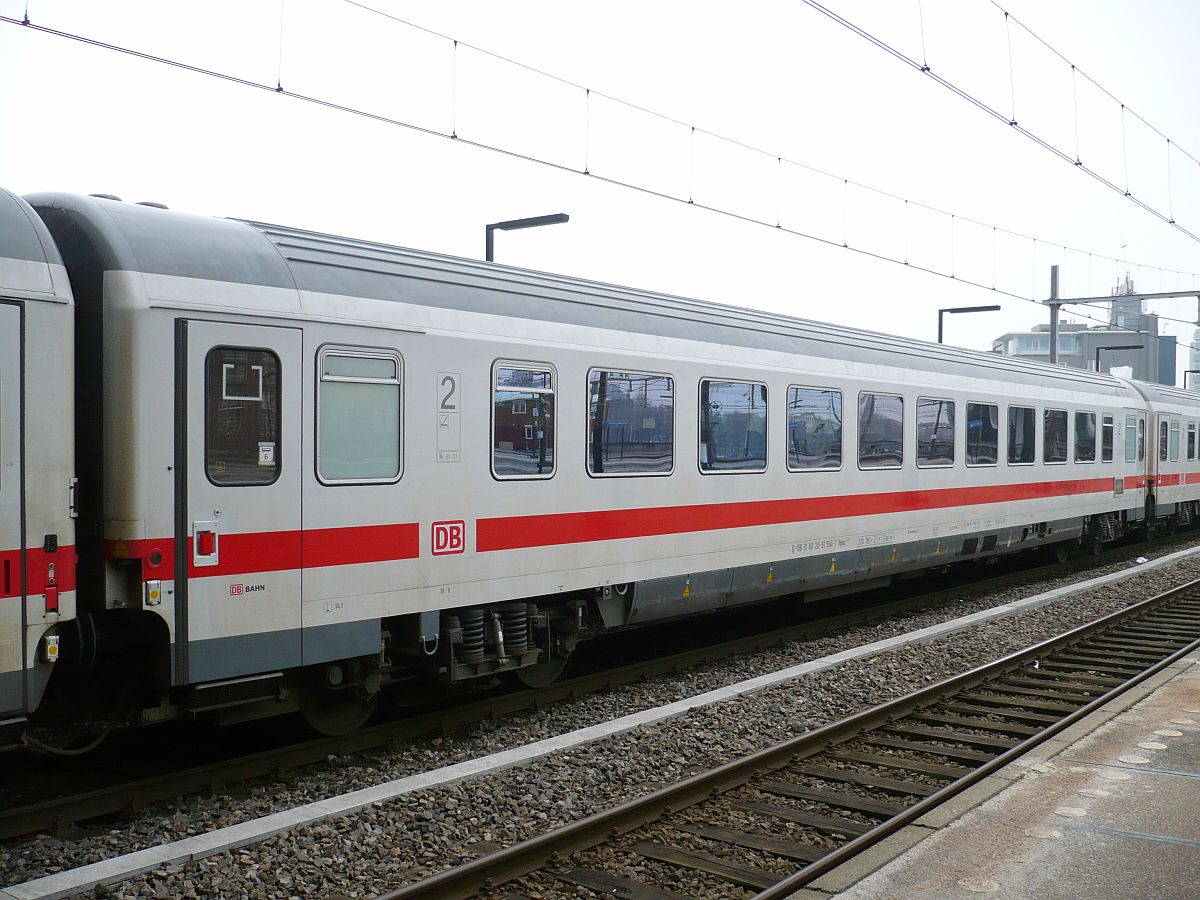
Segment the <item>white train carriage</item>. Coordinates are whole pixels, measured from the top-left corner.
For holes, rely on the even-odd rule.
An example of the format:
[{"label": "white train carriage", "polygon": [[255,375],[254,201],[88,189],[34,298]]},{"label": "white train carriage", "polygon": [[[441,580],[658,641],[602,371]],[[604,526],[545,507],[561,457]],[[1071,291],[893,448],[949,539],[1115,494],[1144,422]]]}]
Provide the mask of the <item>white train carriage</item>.
[{"label": "white train carriage", "polygon": [[1194,521],[1200,509],[1200,447],[1198,435],[1200,416],[1195,393],[1155,384],[1136,384],[1148,405],[1148,429],[1151,433],[1147,467],[1146,514],[1151,520],[1164,520],[1171,525],[1185,525]]},{"label": "white train carriage", "polygon": [[[798,593],[812,599],[883,583],[900,573],[1047,544],[1108,541],[1168,499],[1148,475],[1146,390],[1116,378],[761,313],[262,224],[210,219],[106,199],[42,194],[29,198],[62,249],[80,311],[80,473],[85,485],[80,542],[81,616],[66,645],[76,658],[122,660],[109,668],[137,684],[136,720],[212,709],[228,719],[300,708],[326,731],[353,727],[368,711],[382,683],[434,676],[453,682],[513,669],[531,682],[553,676],[581,635]],[[1196,420],[1200,406],[1176,391],[1169,414]]]},{"label": "white train carriage", "polygon": [[23,731],[27,716],[38,707],[59,649],[53,626],[73,619],[75,603],[75,541],[70,509],[73,472],[72,296],[63,263],[44,225],[28,205],[13,194],[0,189],[0,749],[11,746]]}]

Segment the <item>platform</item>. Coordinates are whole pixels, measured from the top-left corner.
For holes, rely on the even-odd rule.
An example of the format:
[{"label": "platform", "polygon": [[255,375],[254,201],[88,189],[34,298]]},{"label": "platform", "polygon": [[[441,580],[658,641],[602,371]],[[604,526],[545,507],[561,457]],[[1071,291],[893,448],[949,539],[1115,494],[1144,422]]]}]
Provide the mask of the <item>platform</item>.
[{"label": "platform", "polygon": [[961,898],[988,895],[1009,898],[1194,898],[1200,895],[1200,653],[1193,653],[1025,756],[849,863],[819,879],[795,897],[835,896],[849,900],[880,900],[884,898]]}]

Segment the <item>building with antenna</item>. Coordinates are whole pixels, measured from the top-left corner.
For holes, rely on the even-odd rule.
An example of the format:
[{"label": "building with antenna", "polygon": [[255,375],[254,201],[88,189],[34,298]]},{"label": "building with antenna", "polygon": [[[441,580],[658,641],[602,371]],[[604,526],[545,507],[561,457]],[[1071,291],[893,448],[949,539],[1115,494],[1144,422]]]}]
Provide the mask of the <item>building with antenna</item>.
[{"label": "building with antenna", "polygon": [[[1127,272],[1125,279],[1114,288],[1108,324],[1089,326],[1083,323],[1064,322],[1059,324],[1058,345],[1058,364],[1078,368],[1106,372],[1123,367],[1129,368],[1134,379],[1168,385],[1176,384],[1176,340],[1174,336],[1160,333],[1159,317],[1146,312],[1144,300],[1135,295],[1134,285]],[[1029,332],[1009,332],[993,340],[993,351],[1004,355],[1044,362],[1050,362],[1050,325],[1037,325]],[[1200,369],[1200,354],[1193,348],[1189,368]],[[1200,340],[1200,310],[1198,310],[1196,338]]]}]

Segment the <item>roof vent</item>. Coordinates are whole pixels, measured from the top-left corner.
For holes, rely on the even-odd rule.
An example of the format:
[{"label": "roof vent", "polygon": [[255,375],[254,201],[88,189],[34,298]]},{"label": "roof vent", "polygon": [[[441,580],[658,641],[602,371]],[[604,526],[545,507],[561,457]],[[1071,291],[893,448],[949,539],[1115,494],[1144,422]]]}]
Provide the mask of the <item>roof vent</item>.
[{"label": "roof vent", "polygon": [[121,202],[122,198],[114,195],[102,193],[94,193],[89,195],[90,196],[96,198],[110,200],[118,202]]},{"label": "roof vent", "polygon": [[168,209],[167,205],[154,201],[138,201],[136,205],[140,205],[164,210]]}]

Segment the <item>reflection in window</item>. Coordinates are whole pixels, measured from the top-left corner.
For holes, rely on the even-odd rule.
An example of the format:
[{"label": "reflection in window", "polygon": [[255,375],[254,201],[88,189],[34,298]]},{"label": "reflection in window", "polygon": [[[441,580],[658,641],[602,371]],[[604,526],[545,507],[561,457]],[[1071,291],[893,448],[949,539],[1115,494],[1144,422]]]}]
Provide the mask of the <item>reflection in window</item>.
[{"label": "reflection in window", "polygon": [[967,403],[967,437],[966,459],[967,465],[996,465],[998,461],[998,406],[991,404]]},{"label": "reflection in window", "polygon": [[1127,416],[1125,420],[1125,462],[1134,462],[1137,458],[1138,436],[1138,422],[1135,416]]},{"label": "reflection in window", "polygon": [[1044,410],[1043,451],[1043,463],[1059,463],[1066,462],[1068,453],[1068,419],[1066,410]]},{"label": "reflection in window", "polygon": [[1113,416],[1105,414],[1102,419],[1101,454],[1101,458],[1102,462],[1112,462],[1114,451],[1114,432],[1115,428]]},{"label": "reflection in window", "polygon": [[673,378],[661,375],[591,370],[588,377],[589,421],[587,467],[591,475],[646,474],[669,474],[673,467]]},{"label": "reflection in window", "polygon": [[813,469],[837,469],[841,466],[842,416],[842,395],[840,391],[792,386],[788,388],[787,409],[787,429],[788,469],[795,471]]},{"label": "reflection in window", "polygon": [[554,473],[554,401],[553,374],[550,369],[512,366],[496,366],[493,390],[493,429],[492,462],[493,473],[500,478],[550,478]]},{"label": "reflection in window", "polygon": [[699,461],[702,472],[764,471],[766,467],[767,394],[765,385],[748,383],[702,380],[700,384],[700,431]]},{"label": "reflection in window", "polygon": [[1179,461],[1180,429],[1179,420],[1173,419],[1170,426],[1169,451],[1169,458],[1171,462]]},{"label": "reflection in window", "polygon": [[[1074,462],[1094,462],[1096,451],[1096,414],[1092,412],[1077,412],[1075,414],[1075,435]],[[1110,437],[1110,457],[1111,455],[1111,434]]]},{"label": "reflection in window", "polygon": [[1187,429],[1187,460],[1193,460],[1196,458],[1196,422],[1189,422]]},{"label": "reflection in window", "polygon": [[1160,420],[1159,449],[1159,461],[1165,461],[1168,459],[1168,422],[1164,419]]},{"label": "reflection in window", "polygon": [[1137,424],[1137,462],[1144,462],[1146,458],[1146,420],[1143,418],[1139,418]]},{"label": "reflection in window", "polygon": [[400,475],[401,390],[399,357],[389,354],[330,350],[322,353],[318,401],[317,469],[321,480],[326,483],[336,482],[392,481]]},{"label": "reflection in window", "polygon": [[859,464],[861,468],[899,468],[903,462],[903,399],[898,396],[863,392],[859,396]]},{"label": "reflection in window", "polygon": [[955,405],[952,401],[936,399],[919,398],[917,402],[917,465],[922,467],[941,466],[952,466],[954,461],[955,419]]},{"label": "reflection in window", "polygon": [[1034,408],[1008,407],[1008,464],[1032,464],[1035,460],[1036,423]]},{"label": "reflection in window", "polygon": [[217,485],[261,485],[274,483],[280,470],[280,364],[277,356],[269,350],[225,347],[215,347],[207,354],[205,366],[205,462],[208,479]]}]

